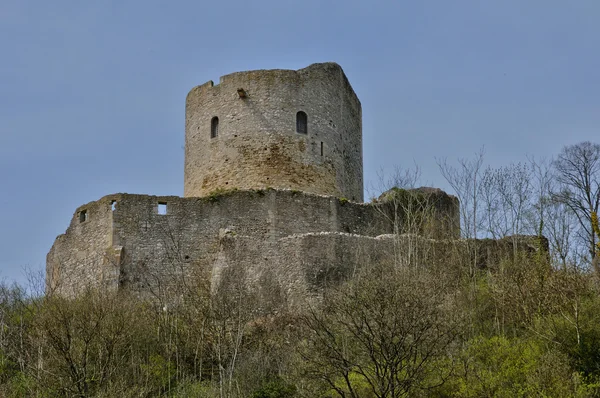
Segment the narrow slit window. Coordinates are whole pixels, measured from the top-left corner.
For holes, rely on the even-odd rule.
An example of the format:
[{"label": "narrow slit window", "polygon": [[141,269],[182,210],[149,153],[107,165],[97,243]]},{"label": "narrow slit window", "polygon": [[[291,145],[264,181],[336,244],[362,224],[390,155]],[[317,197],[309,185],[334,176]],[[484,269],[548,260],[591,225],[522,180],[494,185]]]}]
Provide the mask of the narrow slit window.
[{"label": "narrow slit window", "polygon": [[158,214],[161,215],[166,215],[167,213],[167,203],[165,202],[159,202],[158,205]]},{"label": "narrow slit window", "polygon": [[217,118],[216,116],[211,119],[211,138],[214,138],[218,136],[219,122],[218,116]]},{"label": "narrow slit window", "polygon": [[296,117],[296,132],[302,134],[307,134],[307,114],[302,111],[298,111]]},{"label": "narrow slit window", "polygon": [[81,210],[79,213],[79,222],[82,223],[88,220],[88,215],[87,210]]},{"label": "narrow slit window", "polygon": [[324,152],[324,145],[322,141],[320,144],[320,155],[323,156]]}]

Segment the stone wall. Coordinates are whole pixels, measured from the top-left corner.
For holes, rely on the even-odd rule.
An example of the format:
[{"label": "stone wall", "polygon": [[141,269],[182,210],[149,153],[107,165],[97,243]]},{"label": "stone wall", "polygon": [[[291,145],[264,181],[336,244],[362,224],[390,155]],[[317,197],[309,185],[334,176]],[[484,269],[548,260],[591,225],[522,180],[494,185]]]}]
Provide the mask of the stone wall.
[{"label": "stone wall", "polygon": [[46,274],[47,293],[58,292],[65,295],[71,296],[88,287],[96,288],[103,287],[115,290],[118,286],[120,248],[113,244],[113,220],[112,203],[116,196],[112,195],[79,207],[75,212],[66,233],[57,237],[47,257]]},{"label": "stone wall", "polygon": [[[272,244],[287,237],[310,233],[342,233],[354,236],[372,237],[393,233],[396,226],[407,218],[402,212],[390,212],[389,205],[384,202],[372,204],[356,203],[330,196],[315,195],[289,190],[266,189],[245,191],[235,190],[200,198],[119,194],[109,195],[97,201],[86,204],[77,209],[65,234],[58,237],[47,258],[47,282],[49,291],[57,291],[69,295],[84,288],[102,285],[161,295],[195,272],[211,272],[214,265],[222,255],[221,240],[224,236],[239,236],[250,237],[256,242],[246,253],[257,253],[253,262],[260,263],[266,257],[284,269],[287,253],[283,250],[279,260],[275,248],[263,246],[265,242]],[[334,264],[345,261],[351,250],[329,251],[316,242],[303,254],[305,263],[308,267],[326,260]],[[432,202],[436,219],[455,218],[459,215],[453,211],[454,198],[439,191]],[[458,238],[459,229],[436,230],[454,224],[439,220],[432,229],[419,231],[421,235],[439,238]],[[80,217],[81,211],[86,213],[85,221]]]},{"label": "stone wall", "polygon": [[[322,63],[298,70],[261,70],[235,73],[221,77],[220,83],[216,85],[211,81],[191,90],[186,99],[186,127],[184,197],[205,196],[218,189],[260,189],[269,187],[342,197],[355,201],[363,201],[362,142],[362,124],[361,105],[340,66],[334,63]],[[308,134],[296,133],[296,115],[300,110],[308,115]],[[217,137],[211,137],[211,120],[216,116],[219,120]],[[243,99],[238,93],[239,88],[245,90]]]},{"label": "stone wall", "polygon": [[309,302],[318,302],[329,287],[335,286],[376,265],[384,263],[413,270],[432,269],[443,270],[443,274],[450,278],[464,276],[472,265],[472,259],[476,258],[477,266],[492,271],[496,270],[504,260],[514,259],[514,255],[525,256],[542,256],[547,260],[547,240],[529,236],[509,237],[499,240],[431,239],[410,234],[400,235],[385,234],[375,237],[336,232],[322,232],[291,235],[274,241],[261,241],[249,236],[226,234],[220,238],[220,250],[212,272],[212,289],[229,289],[243,285],[258,297],[257,308],[269,311],[277,310],[278,306],[290,308],[303,308]]},{"label": "stone wall", "polygon": [[458,199],[454,196],[449,195],[440,189],[428,187],[422,187],[414,189],[407,189],[393,188],[383,193],[375,202],[390,219],[394,220],[396,234],[416,234],[430,238],[439,239],[453,238],[457,240],[460,236],[460,215]]},{"label": "stone wall", "polygon": [[[478,266],[485,267],[519,251],[530,253],[541,249],[540,241],[524,237],[495,241],[460,241],[459,200],[437,189],[425,188],[414,190],[393,189],[383,194],[375,203],[362,204],[363,197],[361,105],[340,66],[334,63],[322,63],[298,70],[264,70],[235,73],[221,77],[218,86],[211,81],[189,91],[186,102],[186,112],[184,197],[113,194],[77,208],[66,232],[58,237],[47,256],[46,280],[48,293],[72,296],[87,288],[128,289],[143,296],[180,297],[177,290],[199,276],[211,281],[213,289],[227,288],[228,281],[234,280],[260,292],[263,306],[283,304],[301,305],[306,298],[319,298],[325,287],[351,277],[358,269],[377,262],[390,261],[400,266],[473,266],[460,262],[474,257]],[[295,131],[298,111],[307,114],[307,134]],[[218,118],[218,128],[213,128],[213,118]]]},{"label": "stone wall", "polygon": [[[65,234],[58,237],[48,256],[48,285],[50,290],[59,290],[66,294],[90,285],[87,281],[105,281],[110,268],[111,284],[139,291],[169,289],[171,279],[184,277],[196,269],[210,269],[219,251],[219,236],[225,233],[254,237],[257,241],[274,241],[293,234],[313,232],[343,232],[371,236],[392,232],[392,223],[376,206],[351,202],[329,196],[313,195],[295,191],[267,189],[268,190],[234,191],[202,198],[183,198],[172,196],[156,196],[121,194],[110,195],[79,208]],[[80,224],[78,213],[85,210],[89,218]],[[166,214],[159,214],[159,204],[166,205]]]},{"label": "stone wall", "polygon": [[443,266],[457,266],[463,246],[458,240],[436,240],[410,235],[394,235],[388,234],[375,237],[335,232],[323,232],[292,235],[273,242],[262,242],[247,236],[226,235],[222,237],[220,253],[214,267],[212,278],[213,289],[230,289],[231,278],[227,276],[234,274],[235,278],[244,280],[244,285],[258,293],[260,301],[256,307],[265,308],[274,305],[281,305],[289,308],[302,307],[309,301],[319,301],[328,287],[338,285],[372,266],[384,262],[401,267],[412,267],[416,270],[426,267]]},{"label": "stone wall", "polygon": [[[79,207],[74,214],[66,233],[57,238],[47,257],[47,291],[71,297],[88,288],[124,289],[136,292],[141,296],[178,297],[181,289],[196,276],[210,280],[214,289],[225,288],[232,279],[259,292],[262,306],[286,304],[301,307],[307,298],[318,300],[327,286],[350,278],[362,267],[381,262],[392,262],[398,266],[437,267],[457,267],[457,272],[471,267],[473,258],[479,268],[491,268],[513,255],[547,253],[547,240],[525,236],[508,237],[500,240],[459,240],[457,230],[450,229],[445,232],[394,235],[396,222],[390,217],[388,203],[360,204],[329,196],[314,195],[294,191],[269,189],[253,191],[234,191],[202,198],[115,194]],[[450,210],[451,219],[458,214],[451,211],[456,199],[441,192],[422,191],[433,195],[436,214],[443,219],[443,210]]]}]

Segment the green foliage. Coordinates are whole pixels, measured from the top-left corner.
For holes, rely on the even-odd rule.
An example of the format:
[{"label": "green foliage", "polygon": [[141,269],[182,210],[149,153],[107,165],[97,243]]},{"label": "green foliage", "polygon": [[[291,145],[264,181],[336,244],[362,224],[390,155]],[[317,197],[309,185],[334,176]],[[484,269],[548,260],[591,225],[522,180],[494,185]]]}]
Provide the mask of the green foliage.
[{"label": "green foliage", "polygon": [[173,363],[162,356],[158,354],[152,354],[148,359],[147,363],[140,364],[140,367],[142,374],[154,388],[158,390],[165,390],[175,373],[175,367]]},{"label": "green foliage", "polygon": [[600,379],[600,314],[598,310],[600,303],[600,298],[596,295],[587,297],[581,297],[575,304],[577,313],[570,314],[563,310],[562,313],[552,314],[538,321],[537,328],[556,343],[564,353],[568,355],[575,370],[581,373],[585,377],[593,379]]},{"label": "green foliage", "polygon": [[[405,396],[474,397],[591,397],[600,395],[600,297],[590,274],[551,269],[536,256],[517,256],[497,264],[493,272],[480,270],[473,279],[453,278],[445,264],[443,271],[382,266],[373,268],[327,294],[321,307],[315,308],[307,318],[287,315],[274,306],[270,315],[258,316],[252,312],[254,297],[234,283],[220,295],[210,292],[209,284],[188,282],[185,304],[167,311],[123,295],[89,292],[74,299],[54,297],[34,301],[11,289],[0,290],[0,395],[5,397],[46,396],[132,397],[136,396],[289,398],[299,396],[401,397]],[[232,282],[241,281],[240,275],[229,275]],[[468,318],[468,326],[457,321]]]},{"label": "green foliage", "polygon": [[35,390],[36,388],[35,384],[36,380],[32,377],[22,372],[16,373],[11,377],[6,379],[6,381],[0,385],[0,396],[8,398],[19,398],[23,397],[28,396],[30,392]]},{"label": "green foliage", "polygon": [[349,200],[348,199],[344,197],[342,197],[338,198],[339,201],[342,206],[349,202]]},{"label": "green foliage", "polygon": [[218,389],[217,391],[210,381],[197,382],[193,380],[188,380],[180,381],[177,386],[172,396],[176,398],[202,397],[218,397]]},{"label": "green foliage", "polygon": [[297,390],[295,386],[287,383],[280,379],[276,379],[268,382],[252,393],[251,398],[291,398],[296,396]]},{"label": "green foliage", "polygon": [[325,302],[322,312],[312,312],[305,320],[306,327],[310,330],[303,356],[307,362],[307,372],[327,382],[339,396],[366,396],[368,391],[378,397],[402,397],[431,387],[430,381],[438,379],[439,369],[434,364],[456,340],[459,334],[459,318],[453,310],[455,302],[448,294],[446,281],[438,278],[431,272],[423,270],[398,269],[389,264],[366,269],[353,280],[334,290]]},{"label": "green foliage", "polygon": [[[35,299],[27,296],[21,288],[0,286],[0,397],[50,396],[107,397],[146,397],[150,396],[256,398],[327,397],[600,397],[600,288],[596,275],[583,268],[554,267],[544,254],[510,251],[509,256],[488,259],[487,268],[470,267],[483,255],[462,241],[443,247],[449,251],[439,263],[376,264],[356,270],[353,278],[327,289],[321,301],[304,311],[287,312],[285,292],[277,284],[261,279],[263,290],[255,293],[245,283],[245,271],[224,271],[218,289],[212,289],[206,273],[169,287],[179,291],[174,304],[158,294],[146,302],[124,294],[89,291],[75,298],[47,297]],[[408,199],[408,190],[391,190],[399,198]],[[208,200],[216,200],[227,191],[213,192]],[[404,210],[420,202],[403,202]]]},{"label": "green foliage", "polygon": [[506,397],[538,397],[571,396],[576,391],[566,357],[555,351],[549,351],[538,341],[532,340],[510,339],[500,336],[495,336],[490,338],[478,337],[468,342],[467,346],[460,356],[460,361],[455,370],[455,377],[446,388],[452,388],[456,397],[478,397],[483,396]]},{"label": "green foliage", "polygon": [[334,396],[341,391],[347,394],[348,390],[348,386],[351,386],[353,393],[360,397],[365,398],[371,398],[376,396],[373,392],[372,388],[369,382],[362,374],[355,372],[349,372],[346,379],[340,378],[334,381],[334,388],[329,390],[328,394]]},{"label": "green foliage", "polygon": [[14,377],[20,375],[19,368],[18,364],[11,358],[1,351],[0,352],[0,384],[8,381]]}]

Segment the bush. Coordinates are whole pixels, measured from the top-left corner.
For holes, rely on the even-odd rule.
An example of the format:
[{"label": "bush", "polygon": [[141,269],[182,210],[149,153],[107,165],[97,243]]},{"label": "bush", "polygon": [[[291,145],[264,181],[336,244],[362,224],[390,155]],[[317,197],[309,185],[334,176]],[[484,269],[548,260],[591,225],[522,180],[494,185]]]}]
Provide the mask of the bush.
[{"label": "bush", "polygon": [[296,396],[297,391],[295,386],[287,383],[280,379],[277,379],[270,381],[263,386],[257,390],[252,393],[251,398],[290,398]]}]

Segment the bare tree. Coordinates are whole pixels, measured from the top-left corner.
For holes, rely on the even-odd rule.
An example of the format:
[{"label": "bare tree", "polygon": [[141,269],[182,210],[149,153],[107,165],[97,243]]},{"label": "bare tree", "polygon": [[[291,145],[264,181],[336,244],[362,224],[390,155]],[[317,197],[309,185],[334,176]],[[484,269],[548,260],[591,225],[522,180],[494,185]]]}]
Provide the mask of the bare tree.
[{"label": "bare tree", "polygon": [[383,192],[378,198],[373,200],[378,203],[375,209],[391,224],[394,237],[394,261],[396,265],[407,266],[421,265],[429,249],[429,245],[423,245],[422,237],[439,238],[453,236],[458,226],[453,217],[444,210],[438,211],[440,207],[444,207],[443,201],[448,197],[438,189],[423,187],[417,188],[421,170],[416,165],[412,168],[404,169],[396,167],[391,175],[387,176],[381,171],[379,175],[379,192]]},{"label": "bare tree", "polygon": [[528,156],[532,179],[533,179],[533,211],[529,214],[528,221],[528,228],[530,233],[541,236],[545,233],[544,229],[549,220],[548,210],[551,206],[551,193],[555,184],[554,176],[550,161],[545,158],[537,159],[532,156]]},{"label": "bare tree", "polygon": [[461,229],[460,227],[462,237],[467,239],[465,243],[466,249],[469,254],[468,262],[469,276],[472,282],[472,289],[471,294],[473,299],[475,299],[476,282],[475,279],[475,271],[477,267],[478,251],[478,246],[477,242],[470,239],[477,239],[481,224],[479,216],[480,211],[481,186],[482,170],[484,158],[484,148],[482,147],[471,160],[462,158],[458,159],[459,166],[455,167],[448,163],[447,159],[440,160],[436,159],[439,168],[442,175],[447,181],[453,189],[455,194],[459,200],[460,207]]},{"label": "bare tree", "polygon": [[128,374],[125,370],[139,362],[138,354],[146,342],[152,339],[146,323],[140,320],[146,315],[141,304],[127,295],[88,290],[81,293],[76,299],[68,299],[58,296],[44,299],[34,322],[34,328],[30,337],[40,348],[40,359],[36,365],[40,371],[33,372],[39,385],[60,393],[59,395],[84,397],[93,396],[103,391],[111,391],[113,395],[123,396],[131,380],[126,379]]},{"label": "bare tree", "polygon": [[438,361],[458,335],[457,313],[453,296],[446,281],[425,270],[419,272],[401,267],[377,265],[358,278],[335,290],[326,298],[323,309],[313,309],[305,318],[305,325],[308,329],[307,342],[303,355],[307,363],[307,372],[313,379],[319,379],[340,397],[396,397],[413,396],[419,392],[442,384],[448,374],[438,366]]},{"label": "bare tree", "polygon": [[481,185],[481,193],[483,204],[481,211],[485,232],[495,239],[501,238],[512,235],[524,234],[527,230],[527,218],[533,210],[533,191],[531,170],[529,165],[518,163],[496,169],[489,167],[483,173]]},{"label": "bare tree", "polygon": [[435,159],[443,176],[453,189],[460,202],[460,211],[462,223],[461,230],[465,238],[472,238],[476,239],[478,236],[479,223],[478,214],[480,183],[482,169],[485,149],[481,148],[475,155],[473,159],[458,159],[459,166],[455,167],[449,164],[446,159],[441,160]]},{"label": "bare tree", "polygon": [[592,212],[597,214],[600,204],[600,145],[588,141],[564,147],[553,164],[560,187],[559,191],[554,195],[555,199],[566,206],[577,218],[581,232],[580,237],[585,244],[589,253],[589,261],[593,261],[596,251],[596,238],[592,224]]}]

